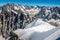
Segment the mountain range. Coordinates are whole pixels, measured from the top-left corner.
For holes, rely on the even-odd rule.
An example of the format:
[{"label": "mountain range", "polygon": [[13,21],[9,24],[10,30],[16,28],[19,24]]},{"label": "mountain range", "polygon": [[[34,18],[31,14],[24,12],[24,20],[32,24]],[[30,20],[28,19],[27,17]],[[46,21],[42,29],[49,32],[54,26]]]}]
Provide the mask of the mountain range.
[{"label": "mountain range", "polygon": [[[13,4],[13,3],[8,3],[6,5],[0,6],[0,14],[2,14],[2,12],[14,12],[15,14],[18,14],[21,13],[21,12],[24,13],[26,15],[29,14],[30,16],[34,17],[35,15],[36,17],[44,19],[46,22],[48,22],[52,24],[51,22],[53,22],[54,24],[57,24],[55,22],[58,21],[60,25],[60,7],[38,6],[37,4],[36,6],[28,6],[29,5]],[[54,22],[53,22],[54,19]],[[52,20],[52,21],[51,21]]]}]

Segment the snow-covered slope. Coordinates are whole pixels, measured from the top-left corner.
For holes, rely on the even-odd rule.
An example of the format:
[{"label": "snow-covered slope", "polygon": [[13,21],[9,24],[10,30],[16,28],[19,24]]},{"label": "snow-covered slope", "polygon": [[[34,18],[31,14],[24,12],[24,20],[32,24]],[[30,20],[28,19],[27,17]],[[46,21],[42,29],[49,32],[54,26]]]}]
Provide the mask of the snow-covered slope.
[{"label": "snow-covered slope", "polygon": [[[53,26],[41,20],[41,19],[39,19],[37,20],[36,24],[34,22],[35,26],[32,26],[33,27],[27,28],[27,29],[18,29],[18,30],[14,31],[15,34],[17,34],[21,40],[22,39],[22,40],[43,40],[59,29],[54,26]],[[37,27],[36,25],[38,25]],[[39,23],[37,24],[37,23]]]},{"label": "snow-covered slope", "polygon": [[45,40],[55,40],[60,37],[60,29],[57,30],[57,31],[51,34],[51,35],[44,39]]},{"label": "snow-covered slope", "polygon": [[[38,18],[36,19],[25,27],[26,28],[28,28],[38,26],[44,26],[49,27],[47,26],[52,27],[52,25],[48,24],[50,23],[45,22],[41,19]],[[53,27],[54,27],[54,26],[53,25]]]},{"label": "snow-covered slope", "polygon": [[[19,37],[20,39],[27,40],[46,40],[46,38],[49,38],[50,40],[49,36],[55,32],[58,34],[56,35],[55,33],[56,36],[55,36],[55,40],[57,35],[58,36],[60,34],[55,31],[58,31],[58,28],[54,28],[50,30],[45,32],[39,32],[32,30],[21,30],[19,29],[13,32],[16,33]],[[54,39],[54,37],[53,38],[52,36],[50,37]],[[41,30],[41,29],[40,28],[40,30]],[[18,33],[19,33],[19,34],[18,35]]]}]

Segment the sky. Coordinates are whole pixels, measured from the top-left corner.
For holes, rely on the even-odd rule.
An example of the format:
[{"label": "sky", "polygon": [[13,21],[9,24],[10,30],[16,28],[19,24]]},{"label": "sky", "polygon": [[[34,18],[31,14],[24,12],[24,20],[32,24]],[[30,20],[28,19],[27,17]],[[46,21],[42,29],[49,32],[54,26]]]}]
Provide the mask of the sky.
[{"label": "sky", "polygon": [[4,5],[10,2],[15,4],[19,4],[28,5],[33,5],[46,6],[60,6],[60,0],[0,0],[0,6]]}]

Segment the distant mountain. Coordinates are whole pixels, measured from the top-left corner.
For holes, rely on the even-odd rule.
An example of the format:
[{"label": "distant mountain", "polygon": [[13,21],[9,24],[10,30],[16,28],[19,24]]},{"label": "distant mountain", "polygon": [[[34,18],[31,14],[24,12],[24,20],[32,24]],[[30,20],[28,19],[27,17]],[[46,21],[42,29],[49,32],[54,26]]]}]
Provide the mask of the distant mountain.
[{"label": "distant mountain", "polygon": [[[46,6],[48,7],[44,6],[40,6],[36,5],[38,6],[34,6],[22,5],[18,4],[16,5],[12,3],[7,3],[6,5],[2,6],[2,11],[9,11],[10,9],[10,11],[14,10],[14,11],[18,12],[19,10],[25,13],[29,13],[31,16],[32,14],[35,15],[37,14],[41,17],[44,17],[48,15],[50,13],[56,12],[54,13],[58,12],[56,13],[60,14],[60,7],[50,7]],[[1,9],[1,8],[0,7],[0,9]],[[41,15],[39,15],[39,14],[40,14]]]},{"label": "distant mountain", "polygon": [[45,6],[41,6],[35,5],[37,6],[31,6],[18,4],[17,5],[12,3],[7,3],[7,4],[2,6],[1,8],[0,6],[0,13],[3,12],[14,12],[16,14],[21,13],[21,12],[25,14],[25,15],[28,14],[33,17],[35,16],[41,18],[50,20],[51,19],[57,20],[58,18],[60,21],[60,7],[53,7]]}]

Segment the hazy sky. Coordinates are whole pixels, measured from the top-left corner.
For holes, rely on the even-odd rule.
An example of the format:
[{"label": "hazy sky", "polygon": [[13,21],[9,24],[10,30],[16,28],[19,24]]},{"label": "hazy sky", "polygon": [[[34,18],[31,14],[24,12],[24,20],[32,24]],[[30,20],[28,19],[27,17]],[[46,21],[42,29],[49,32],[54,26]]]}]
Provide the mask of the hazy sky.
[{"label": "hazy sky", "polygon": [[10,2],[13,3],[18,4],[31,5],[39,5],[42,6],[40,5],[45,6],[47,5],[50,6],[48,5],[53,6],[60,6],[60,0],[0,0],[0,6]]}]

